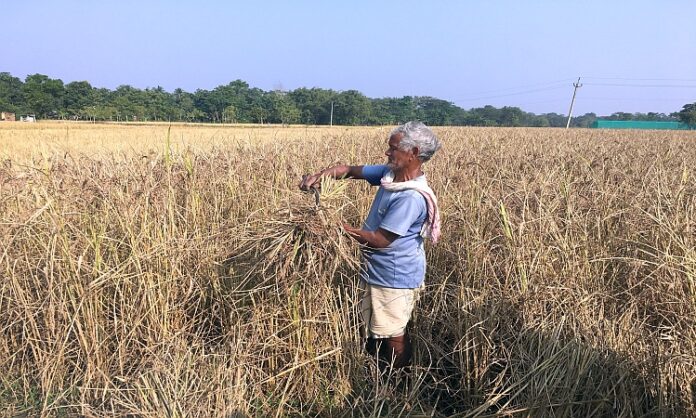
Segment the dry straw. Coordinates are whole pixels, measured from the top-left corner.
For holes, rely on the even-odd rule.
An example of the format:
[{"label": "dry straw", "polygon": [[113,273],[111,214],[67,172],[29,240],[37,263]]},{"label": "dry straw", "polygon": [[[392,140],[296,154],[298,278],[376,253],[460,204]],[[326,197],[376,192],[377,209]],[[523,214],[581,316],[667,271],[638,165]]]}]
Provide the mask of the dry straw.
[{"label": "dry straw", "polygon": [[342,220],[357,226],[364,218],[376,190],[358,182],[326,183],[317,208],[314,197],[297,190],[301,175],[335,163],[380,163],[389,128],[221,128],[173,126],[169,135],[165,126],[129,127],[71,125],[68,140],[65,125],[38,125],[37,129],[0,127],[0,259],[0,408],[4,415],[261,416],[695,416],[694,381],[696,374],[696,176],[696,139],[693,134],[539,129],[436,129],[446,146],[425,168],[443,214],[443,238],[437,247],[427,247],[428,269],[425,288],[412,325],[416,364],[409,386],[394,387],[378,376],[362,349],[356,309],[358,248],[340,229]]}]

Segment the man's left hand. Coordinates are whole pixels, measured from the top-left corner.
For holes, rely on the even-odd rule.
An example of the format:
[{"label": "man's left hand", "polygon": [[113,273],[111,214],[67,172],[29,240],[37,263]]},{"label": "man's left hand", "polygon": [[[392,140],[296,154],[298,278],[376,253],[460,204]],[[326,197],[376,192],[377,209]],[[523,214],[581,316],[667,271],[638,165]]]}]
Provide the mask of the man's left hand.
[{"label": "man's left hand", "polygon": [[378,249],[388,247],[398,236],[393,233],[380,228],[375,231],[369,231],[359,228],[355,228],[343,222],[343,229],[353,238],[361,244]]}]

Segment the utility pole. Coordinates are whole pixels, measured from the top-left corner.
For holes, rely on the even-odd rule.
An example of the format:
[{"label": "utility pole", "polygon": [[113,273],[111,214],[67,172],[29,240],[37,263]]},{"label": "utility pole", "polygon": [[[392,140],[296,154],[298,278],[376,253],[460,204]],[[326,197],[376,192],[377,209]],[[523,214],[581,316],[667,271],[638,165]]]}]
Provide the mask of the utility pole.
[{"label": "utility pole", "polygon": [[568,117],[566,128],[567,130],[569,127],[572,116],[572,112],[576,95],[577,89],[583,86],[580,83],[580,77],[578,77],[577,83],[573,83],[574,89],[574,90],[570,106]]},{"label": "utility pole", "polygon": [[334,107],[334,103],[332,100],[331,104],[330,119],[330,126],[332,126],[333,122],[333,115]]}]

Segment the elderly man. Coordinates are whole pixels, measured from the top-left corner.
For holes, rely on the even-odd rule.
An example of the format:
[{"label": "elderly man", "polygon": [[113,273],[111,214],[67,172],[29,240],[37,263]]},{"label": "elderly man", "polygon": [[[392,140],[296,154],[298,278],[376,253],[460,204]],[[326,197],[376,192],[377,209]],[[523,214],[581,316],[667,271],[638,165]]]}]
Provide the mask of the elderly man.
[{"label": "elderly man", "polygon": [[317,186],[322,177],[364,179],[372,185],[380,185],[362,229],[343,224],[345,231],[362,245],[363,262],[360,274],[362,291],[361,312],[365,326],[366,350],[381,360],[380,365],[389,364],[396,369],[410,365],[412,352],[411,342],[406,330],[411,314],[424,280],[426,264],[423,238],[430,238],[434,243],[438,240],[440,224],[436,197],[428,185],[421,167],[441,146],[437,138],[429,128],[420,122],[409,122],[396,128],[391,132],[386,153],[388,160],[386,165],[349,166],[341,165],[329,168],[315,174],[303,177],[300,187],[304,191]]}]

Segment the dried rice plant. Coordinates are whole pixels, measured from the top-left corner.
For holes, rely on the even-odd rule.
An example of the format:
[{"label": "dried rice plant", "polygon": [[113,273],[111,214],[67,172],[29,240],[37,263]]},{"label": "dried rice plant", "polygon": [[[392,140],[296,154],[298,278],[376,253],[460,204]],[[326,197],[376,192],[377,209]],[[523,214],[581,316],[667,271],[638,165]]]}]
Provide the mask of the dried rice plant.
[{"label": "dried rice plant", "polygon": [[424,168],[439,199],[443,216],[443,238],[435,248],[428,245],[426,286],[410,329],[415,343],[415,364],[410,385],[397,389],[375,375],[362,349],[357,311],[358,246],[341,231],[341,221],[356,225],[364,219],[375,191],[361,182],[325,182],[317,208],[314,196],[296,189],[302,174],[337,163],[380,163],[388,128],[228,127],[150,126],[38,124],[34,127],[0,125],[0,367],[0,409],[3,415],[86,416],[493,416],[696,417],[696,175],[695,133],[534,129],[436,128],[446,147]]},{"label": "dried rice plant", "polygon": [[303,196],[298,193],[287,200],[285,205],[256,219],[258,212],[250,216],[247,222],[250,231],[247,236],[241,239],[235,258],[239,266],[249,255],[253,259],[255,268],[248,270],[247,275],[253,275],[273,278],[277,281],[298,280],[312,284],[319,284],[335,278],[339,272],[353,275],[359,266],[354,243],[342,230],[345,206],[351,203],[345,192],[347,183],[325,178],[320,189],[314,189]]}]

